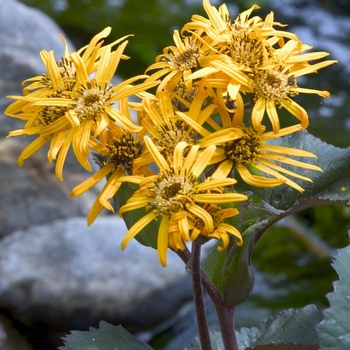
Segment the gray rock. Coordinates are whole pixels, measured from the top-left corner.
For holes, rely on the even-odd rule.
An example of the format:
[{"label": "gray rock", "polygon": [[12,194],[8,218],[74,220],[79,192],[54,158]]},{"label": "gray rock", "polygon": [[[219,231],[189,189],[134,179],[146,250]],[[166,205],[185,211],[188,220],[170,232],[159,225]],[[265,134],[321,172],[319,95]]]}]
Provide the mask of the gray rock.
[{"label": "gray rock", "polygon": [[89,192],[80,197],[73,199],[68,197],[72,188],[91,174],[79,172],[75,173],[71,171],[66,174],[65,181],[61,182],[56,178],[53,165],[48,163],[44,151],[34,155],[26,161],[23,168],[18,167],[16,159],[25,146],[16,139],[0,140],[0,237],[5,236],[17,229],[28,227],[32,225],[49,222],[55,219],[76,216],[85,216],[90,208],[96,196],[93,192]]},{"label": "gray rock", "polygon": [[[47,51],[54,50],[56,58],[60,58],[64,52],[64,44],[57,34],[62,34],[66,37],[63,32],[52,19],[39,10],[27,6],[14,0],[9,0],[5,1],[0,1],[0,111],[3,111],[12,101],[4,97],[8,95],[16,95],[21,94],[22,85],[22,81],[29,78],[43,73],[45,68],[40,58],[40,51],[46,49]],[[8,132],[22,127],[22,122],[5,116],[0,112],[0,124],[1,122],[0,136],[7,136]],[[74,49],[73,45],[67,40],[70,50]]]},{"label": "gray rock", "polygon": [[133,239],[122,253],[120,243],[127,230],[122,220],[116,216],[101,216],[92,226],[88,227],[84,218],[76,218],[57,220],[52,223],[17,231],[0,241],[0,308],[7,308],[14,317],[28,327],[52,327],[63,330],[78,329],[85,329],[89,326],[97,326],[101,319],[114,324],[123,323],[130,330],[146,329],[167,319],[176,312],[185,301],[191,298],[191,289],[190,276],[185,270],[184,264],[175,253],[168,251],[168,267],[163,268],[158,259],[156,250],[141,245]]}]

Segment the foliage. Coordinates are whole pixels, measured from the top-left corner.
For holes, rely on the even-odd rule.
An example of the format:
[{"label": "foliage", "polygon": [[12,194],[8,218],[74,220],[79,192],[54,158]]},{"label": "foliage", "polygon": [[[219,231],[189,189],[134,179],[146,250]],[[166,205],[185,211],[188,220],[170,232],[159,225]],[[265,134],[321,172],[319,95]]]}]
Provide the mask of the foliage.
[{"label": "foliage", "polygon": [[99,328],[90,327],[90,330],[85,332],[79,331],[71,331],[71,334],[67,335],[63,338],[65,345],[59,348],[62,350],[117,350],[151,350],[151,347],[133,337],[121,326],[114,326],[104,321],[100,321]]}]

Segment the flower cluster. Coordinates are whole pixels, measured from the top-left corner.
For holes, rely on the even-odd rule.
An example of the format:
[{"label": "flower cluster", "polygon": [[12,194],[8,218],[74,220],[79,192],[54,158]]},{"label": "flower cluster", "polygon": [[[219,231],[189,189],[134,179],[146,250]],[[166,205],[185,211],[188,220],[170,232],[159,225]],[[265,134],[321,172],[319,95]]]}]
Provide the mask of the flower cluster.
[{"label": "flower cluster", "polygon": [[[232,19],[226,5],[216,8],[206,0],[202,2],[208,18],[196,15],[180,31],[174,30],[174,45],[165,48],[143,75],[135,76],[115,86],[112,80],[120,61],[129,58],[123,54],[127,43],[126,36],[108,45],[102,45],[111,29],[107,28],[93,38],[87,46],[71,54],[63,38],[66,49],[63,59],[55,60],[53,52],[42,51],[41,56],[48,73],[26,80],[22,96],[8,96],[16,101],[6,109],[6,115],[26,121],[23,129],[12,131],[8,136],[39,135],[22,153],[18,160],[19,165],[49,141],[48,161],[56,161],[56,175],[61,181],[63,166],[70,145],[80,164],[90,172],[89,155],[93,151],[101,170],[73,189],[71,196],[79,196],[106,177],[107,181],[88,214],[88,224],[92,223],[104,208],[114,211],[111,203],[123,182],[138,188],[119,211],[120,216],[143,207],[146,214],[131,226],[122,243],[122,249],[153,221],[159,221],[157,244],[159,260],[165,267],[167,249],[184,250],[188,241],[201,242],[214,238],[222,242],[218,249],[222,250],[233,244],[243,245],[243,239],[239,231],[228,220],[239,213],[234,203],[248,200],[247,196],[236,192],[233,186],[237,183],[236,174],[250,186],[273,187],[285,184],[301,192],[303,188],[289,177],[312,181],[306,177],[285,168],[284,164],[322,172],[318,166],[296,160],[290,157],[315,157],[312,153],[302,150],[273,145],[268,141],[305,129],[309,123],[307,113],[293,98],[300,93],[310,93],[328,97],[328,92],[298,87],[297,77],[317,71],[335,62],[331,60],[309,64],[326,56],[326,52],[305,52],[312,48],[302,43],[295,34],[274,28],[284,26],[274,20],[273,12],[264,19],[250,14],[259,7],[253,6]],[[278,116],[279,108],[284,108],[298,120],[290,126]],[[141,79],[145,81],[135,85]]]}]

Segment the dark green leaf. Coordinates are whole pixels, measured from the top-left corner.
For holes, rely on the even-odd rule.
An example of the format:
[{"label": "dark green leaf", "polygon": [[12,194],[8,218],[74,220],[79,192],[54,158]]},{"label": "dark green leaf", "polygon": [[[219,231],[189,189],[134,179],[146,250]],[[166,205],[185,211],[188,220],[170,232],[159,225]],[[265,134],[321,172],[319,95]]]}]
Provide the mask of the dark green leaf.
[{"label": "dark green leaf", "polygon": [[61,350],[152,350],[152,348],[147,344],[136,339],[121,326],[114,326],[104,321],[101,321],[98,329],[91,327],[89,331],[84,332],[82,331],[71,331],[71,334],[65,336],[63,339],[65,345],[59,348]]},{"label": "dark green leaf", "polygon": [[350,298],[349,294],[350,290],[350,271],[349,267],[350,257],[350,246],[339,250],[338,251],[334,258],[333,268],[335,269],[339,276],[339,280],[334,283],[334,292],[328,294],[327,297],[331,306],[323,311],[324,319],[316,328],[319,337],[322,350],[341,349],[350,349],[350,324],[349,320],[350,310]]},{"label": "dark green leaf", "polygon": [[218,280],[220,276],[220,272],[225,261],[226,257],[226,252],[224,251],[218,251],[217,246],[221,244],[219,242],[209,253],[206,258],[203,264],[203,269],[205,272],[215,285],[219,284],[218,283]]},{"label": "dark green leaf", "polygon": [[266,220],[256,223],[247,229],[244,233],[244,242],[243,246],[233,246],[228,255],[218,277],[216,286],[222,295],[226,303],[230,306],[235,306],[241,303],[248,298],[251,293],[254,283],[254,276],[250,264],[250,256],[255,244],[255,237],[261,228],[265,227],[266,223]]},{"label": "dark green leaf", "polygon": [[246,350],[318,350],[319,348],[319,344],[312,344],[306,345],[294,343],[290,343],[286,344],[272,344],[260,345],[252,347],[247,348]]},{"label": "dark green leaf", "polygon": [[273,189],[266,190],[263,199],[273,207],[280,210],[287,210],[291,208],[294,211],[321,204],[329,204],[350,205],[350,147],[343,149],[325,143],[305,130],[279,139],[274,140],[272,144],[288,147],[306,150],[316,155],[317,159],[301,157],[296,159],[300,161],[307,162],[317,165],[323,169],[323,173],[316,171],[289,166],[290,167],[282,166],[296,173],[310,178],[314,182],[310,183],[302,180],[294,180],[303,187],[305,191],[301,193],[286,185],[279,186]]},{"label": "dark green leaf", "polygon": [[318,338],[314,328],[322,319],[322,313],[313,305],[309,305],[303,308],[295,310],[291,309],[285,310],[276,314],[274,317],[270,318],[260,326],[264,327],[264,331],[258,339],[251,346],[271,344],[272,343],[278,344],[283,343],[295,343],[307,345],[318,343]]},{"label": "dark green leaf", "polygon": [[262,334],[265,330],[264,325],[265,327],[265,323],[260,325],[258,326],[260,327],[250,327],[252,328],[243,327],[238,331],[240,332],[236,332],[237,342],[238,342],[239,350],[245,350],[247,347],[252,345]]}]

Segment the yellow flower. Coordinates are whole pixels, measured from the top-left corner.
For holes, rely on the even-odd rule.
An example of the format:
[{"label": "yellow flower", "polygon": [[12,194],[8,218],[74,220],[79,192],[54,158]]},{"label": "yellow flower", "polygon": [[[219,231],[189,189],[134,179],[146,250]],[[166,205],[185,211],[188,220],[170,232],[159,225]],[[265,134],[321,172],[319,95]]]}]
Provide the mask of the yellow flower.
[{"label": "yellow flower", "polygon": [[185,79],[194,71],[198,69],[198,60],[201,55],[201,44],[196,37],[189,36],[181,38],[178,30],[175,30],[173,36],[174,41],[176,46],[172,46],[166,47],[161,55],[157,56],[156,63],[152,64],[145,72],[156,69],[159,70],[153,74],[150,78],[151,79],[157,80],[163,77],[157,89],[157,93],[163,90],[171,91],[175,89],[175,88],[181,80],[185,81],[185,85],[188,92],[192,89],[192,80]]},{"label": "yellow flower", "polygon": [[[252,96],[248,103],[253,102],[252,119],[248,124],[252,124],[256,130],[262,132],[266,130],[266,126],[262,122],[266,111],[274,132],[278,133],[280,125],[277,109],[283,107],[299,120],[302,128],[306,128],[309,122],[307,113],[304,108],[291,99],[300,93],[314,93],[326,98],[330,96],[328,92],[311,89],[301,88],[297,85],[297,78],[303,75],[314,73],[323,68],[336,62],[335,60],[328,60],[311,65],[307,62],[323,58],[329,54],[325,52],[318,52],[304,53],[312,47],[302,43],[295,34],[284,31],[275,30],[272,26],[282,24],[274,22],[272,11],[263,21],[260,17],[249,18],[252,11],[259,7],[255,5],[238,15],[236,19],[232,20],[225,4],[218,9],[210,5],[209,0],[204,0],[203,4],[209,20],[197,15],[192,17],[192,22],[186,24],[183,30],[192,32],[192,35],[200,37],[210,49],[206,50],[206,54],[198,58],[199,68],[186,78],[192,82],[204,79],[210,88],[217,89],[218,100],[220,94],[227,97],[227,109],[230,113],[230,101],[236,101],[237,111],[233,124],[237,126],[242,119],[243,102],[240,93],[248,93]],[[285,43],[285,38],[290,39]]]},{"label": "yellow flower", "polygon": [[215,230],[212,216],[201,206],[206,203],[219,204],[247,200],[246,196],[235,193],[223,193],[222,187],[233,185],[237,181],[228,177],[223,171],[217,172],[201,183],[200,178],[215,151],[216,147],[212,145],[199,153],[199,147],[195,145],[190,148],[186,157],[183,157],[184,151],[188,146],[186,142],[180,142],[175,148],[173,157],[167,160],[161,155],[149,137],[145,136],[145,144],[159,168],[159,174],[150,177],[129,176],[118,180],[139,184],[140,187],[120,210],[119,214],[140,208],[145,208],[150,212],[131,227],[122,242],[122,250],[126,247],[127,243],[152,221],[160,219],[160,223],[157,242],[158,256],[162,265],[166,267],[166,252],[169,247],[175,250],[181,250],[185,249],[184,243],[191,240],[190,231],[190,223],[197,219],[202,220],[206,232],[211,232]]},{"label": "yellow flower", "polygon": [[[70,99],[77,82],[77,69],[71,58],[65,39],[61,36],[65,46],[65,50],[64,57],[60,60],[55,60],[53,51],[48,52],[45,50],[41,51],[40,55],[48,73],[25,80],[24,84],[30,81],[31,85],[25,87],[23,91],[24,96],[7,96],[17,100],[13,103],[5,110],[5,114],[11,117],[26,121],[24,128],[10,132],[8,137],[23,135],[32,135],[39,134],[38,138],[26,147],[19,157],[18,162],[19,166],[23,165],[24,160],[28,158],[50,140],[51,140],[48,156],[50,163],[58,156],[56,167],[57,176],[62,180],[62,168],[69,146],[72,141],[72,134],[66,135],[70,126],[66,116],[68,108],[60,103],[55,105],[53,101],[57,98]],[[99,51],[103,42],[102,39],[110,33],[111,28],[107,27],[93,38],[88,45],[80,50],[86,71],[90,74],[96,69],[96,65],[95,60],[100,56]],[[33,105],[33,102],[42,99],[49,99],[50,104],[43,106]],[[82,165],[89,170],[92,170],[85,158]]]},{"label": "yellow flower", "polygon": [[[115,51],[111,51],[112,46],[125,39],[124,37],[105,47],[101,47],[100,39],[111,31],[107,28],[93,39],[89,45],[78,52],[67,53],[63,61],[56,62],[52,52],[47,54],[41,53],[47,68],[48,74],[42,81],[35,81],[27,90],[38,89],[24,96],[9,96],[18,100],[5,111],[9,116],[28,121],[23,129],[12,131],[8,136],[29,135],[39,134],[38,138],[34,141],[23,151],[18,160],[19,166],[23,165],[23,161],[44,145],[47,141],[51,140],[48,158],[50,162],[57,159],[56,168],[57,177],[62,181],[62,171],[67,153],[71,145],[78,160],[85,169],[91,172],[91,167],[87,159],[90,152],[87,146],[92,133],[95,138],[105,131],[109,124],[117,122],[125,129],[131,132],[137,131],[142,128],[133,124],[127,106],[127,98],[132,95],[156,85],[154,81],[145,82],[136,86],[130,86],[133,82],[146,76],[142,75],[134,77],[114,86],[110,82],[114,75],[120,60],[127,57],[122,53],[128,42],[124,41]],[[113,107],[115,103],[119,103],[119,109]],[[64,62],[64,66],[59,62]]]},{"label": "yellow flower", "polygon": [[230,57],[238,64],[248,67],[254,67],[258,65],[262,65],[270,55],[271,47],[276,43],[283,45],[285,37],[296,41],[297,37],[295,34],[284,31],[280,31],[273,28],[274,25],[285,26],[275,21],[273,12],[267,15],[264,22],[260,17],[256,16],[249,18],[253,10],[259,9],[259,6],[255,5],[238,15],[236,19],[232,19],[227,7],[224,3],[217,9],[210,4],[209,0],[203,0],[203,5],[209,19],[196,15],[192,16],[192,21],[188,23],[184,26],[183,31],[193,32],[205,40],[206,44],[211,47],[213,53],[221,53]]},{"label": "yellow flower", "polygon": [[[301,42],[289,41],[285,46],[276,52],[276,61],[267,68],[255,69],[251,72],[245,73],[237,68],[233,62],[224,62],[217,60],[212,60],[210,63],[212,67],[206,67],[192,74],[188,79],[196,79],[206,77],[206,83],[213,88],[220,88],[221,93],[227,93],[232,100],[240,99],[239,92],[250,93],[254,102],[251,118],[251,124],[258,131],[263,132],[267,127],[261,123],[266,111],[271,123],[273,131],[278,133],[280,125],[277,108],[283,107],[299,120],[302,128],[306,128],[309,122],[307,113],[304,108],[291,99],[300,93],[308,93],[317,94],[322,97],[326,98],[330,96],[329,92],[312,89],[300,88],[297,84],[297,77],[316,72],[320,69],[337,62],[333,60],[324,61],[311,65],[307,63],[307,60],[313,60],[321,58],[329,54],[324,52],[319,52],[303,54],[300,52],[306,48]],[[298,46],[300,50],[295,51]]]},{"label": "yellow flower", "polygon": [[[201,139],[201,147],[205,148],[210,144],[215,144],[219,148],[210,163],[220,163],[219,167],[227,171],[236,168],[243,181],[250,185],[258,187],[274,187],[284,183],[301,192],[305,190],[295,182],[289,179],[286,175],[291,176],[306,181],[313,182],[309,178],[284,168],[279,163],[322,172],[321,168],[315,165],[298,161],[288,156],[317,158],[314,154],[303,150],[270,144],[269,145],[266,141],[287,135],[300,130],[300,126],[296,125],[291,127],[281,129],[278,134],[270,132],[264,134],[257,131],[251,127],[242,127],[238,129],[243,132],[243,136],[227,141],[226,133],[224,129],[216,132],[208,136]],[[257,175],[251,174],[254,170],[261,174]],[[265,177],[267,173],[271,177]]]},{"label": "yellow flower", "polygon": [[301,44],[301,42],[289,41],[285,46],[276,52],[277,64],[269,69],[256,70],[251,76],[248,86],[254,95],[254,104],[252,114],[252,124],[255,129],[262,132],[266,129],[262,124],[262,120],[266,111],[275,132],[279,131],[280,125],[276,107],[283,107],[299,120],[302,128],[306,128],[309,123],[307,113],[304,108],[290,98],[302,93],[317,94],[322,97],[327,98],[330,96],[329,92],[314,89],[300,88],[297,84],[297,78],[304,75],[317,72],[318,70],[337,62],[336,60],[329,60],[310,65],[307,61],[320,59],[330,54],[326,52],[315,52],[303,54],[304,50],[310,48]]},{"label": "yellow flower", "polygon": [[78,196],[90,189],[102,180],[107,177],[107,181],[95,201],[89,212],[87,220],[90,226],[101,211],[105,208],[114,212],[114,208],[109,202],[116,194],[121,184],[119,179],[124,176],[134,174],[145,176],[150,176],[154,173],[145,165],[135,166],[135,160],[139,160],[144,152],[143,139],[142,140],[143,133],[133,133],[124,130],[114,124],[110,124],[109,128],[109,132],[105,135],[105,139],[103,144],[95,139],[89,140],[89,147],[95,152],[95,158],[101,167],[95,174],[74,188],[70,195],[72,197]]},{"label": "yellow flower", "polygon": [[229,208],[221,209],[219,206],[211,204],[204,204],[203,207],[211,216],[213,220],[213,230],[209,232],[204,225],[202,220],[198,218],[194,218],[193,227],[191,233],[191,240],[195,241],[201,237],[205,237],[203,238],[206,239],[214,238],[223,242],[222,247],[218,246],[219,251],[226,249],[230,242],[230,237],[228,233],[234,236],[238,241],[236,239],[236,243],[239,247],[243,244],[243,240],[241,235],[239,231],[233,226],[229,224],[224,222],[225,219],[233,217],[239,213],[237,208]]},{"label": "yellow flower", "polygon": [[[74,63],[71,59],[66,40],[62,35],[59,35],[65,46],[64,56],[59,60],[55,60],[53,51],[48,52],[45,50],[40,51],[40,56],[46,68],[47,73],[27,79],[22,84],[31,83],[23,88],[23,95],[33,98],[58,97],[70,97],[71,94],[77,82],[77,72]],[[108,36],[112,28],[108,27],[93,37],[89,44],[78,51],[82,58],[88,74],[92,74],[96,69],[96,63],[100,56],[100,48],[103,43],[102,39]],[[9,106],[6,110],[6,114],[12,117],[27,120],[22,117],[26,117],[22,112],[22,108],[31,102],[31,99],[23,99],[23,96],[8,96],[11,98],[19,100]],[[36,123],[46,125],[53,121],[42,115]],[[125,38],[125,37],[109,45],[110,47],[114,45]],[[128,57],[123,56],[124,59]]]}]

